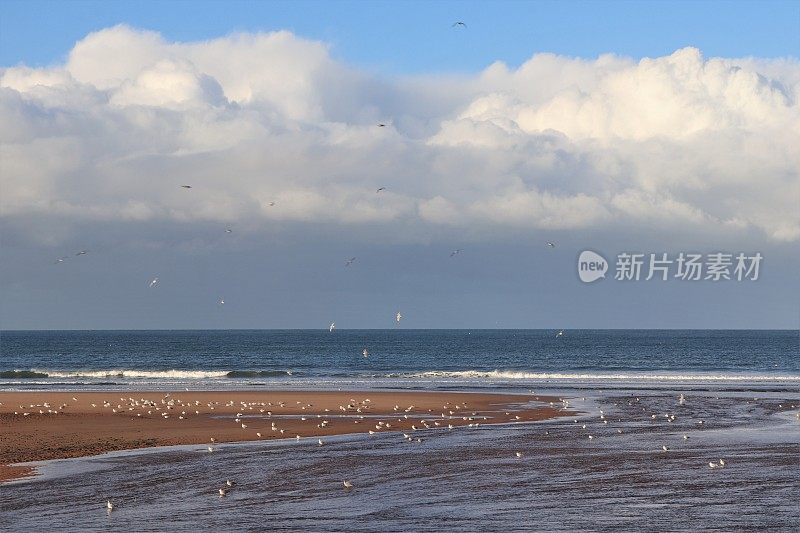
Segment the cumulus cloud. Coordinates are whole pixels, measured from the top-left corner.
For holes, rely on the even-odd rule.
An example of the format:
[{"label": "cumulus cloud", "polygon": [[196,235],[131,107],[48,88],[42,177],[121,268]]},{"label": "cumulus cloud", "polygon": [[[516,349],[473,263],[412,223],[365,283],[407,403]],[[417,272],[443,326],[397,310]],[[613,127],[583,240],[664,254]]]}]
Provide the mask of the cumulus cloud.
[{"label": "cumulus cloud", "polygon": [[704,58],[699,50],[687,47],[664,57],[638,60],[609,55],[590,60],[537,53],[516,69],[499,62],[472,76],[387,79],[332,60],[327,45],[285,32],[233,35],[204,42],[170,43],[157,33],[118,26],[88,35],[75,45],[63,64],[45,68],[19,66],[0,69],[0,217],[58,217],[59,221],[113,220],[133,224],[146,222],[237,221],[362,225],[397,222],[432,229],[460,228],[489,235],[508,228],[562,230],[627,226],[649,221],[666,231],[698,227],[724,232],[754,229],[779,242],[800,240],[800,64],[792,59]]}]

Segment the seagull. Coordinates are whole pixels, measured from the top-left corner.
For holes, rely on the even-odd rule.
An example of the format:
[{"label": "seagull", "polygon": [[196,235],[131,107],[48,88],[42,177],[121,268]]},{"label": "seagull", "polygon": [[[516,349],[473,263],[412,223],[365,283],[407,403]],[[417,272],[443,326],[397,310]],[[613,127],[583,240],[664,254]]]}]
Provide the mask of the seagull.
[{"label": "seagull", "polygon": [[318,444],[319,446],[323,446],[324,445],[324,441],[320,438],[319,440],[318,438]]},{"label": "seagull", "polygon": [[86,250],[81,250],[75,254],[75,256],[79,256],[88,254],[88,251]]},{"label": "seagull", "polygon": [[344,488],[346,489],[350,489],[353,487],[352,483],[348,480],[344,480],[343,483]]},{"label": "seagull", "polygon": [[708,464],[710,468],[717,468],[718,465],[716,463],[710,462]]},{"label": "seagull", "polygon": [[369,355],[369,353],[367,348],[364,348],[362,352],[362,354],[366,359]]},{"label": "seagull", "polygon": [[665,452],[669,451],[668,450],[668,448],[665,444],[663,447],[662,445],[662,450]]},{"label": "seagull", "polygon": [[269,207],[272,207],[276,205],[277,204],[273,201],[270,201],[268,204]]},{"label": "seagull", "polygon": [[462,249],[455,249],[457,250],[453,250],[450,254],[450,257],[455,257],[453,256],[457,255],[463,251]]},{"label": "seagull", "polygon": [[564,331],[563,330],[559,330],[556,335],[556,337],[560,337],[564,335]]},{"label": "seagull", "polygon": [[523,457],[523,453],[518,451],[515,454],[517,458],[519,458]]},{"label": "seagull", "polygon": [[351,266],[356,260],[358,258],[354,257],[350,257],[352,258],[347,259],[345,265],[347,267]]},{"label": "seagull", "polygon": [[381,187],[376,190],[376,194],[381,192],[382,191],[386,190],[386,187]]},{"label": "seagull", "polygon": [[218,305],[224,305],[225,303],[224,299],[222,298],[218,301]]},{"label": "seagull", "polygon": [[190,189],[193,187],[189,185],[181,185],[181,188]]},{"label": "seagull", "polygon": [[329,327],[329,332],[333,332],[335,328],[335,322],[332,322]]},{"label": "seagull", "polygon": [[106,506],[109,511],[113,510],[114,506],[112,502],[109,501],[111,500],[107,500],[107,502]]},{"label": "seagull", "polygon": [[402,318],[403,318],[402,314],[398,311],[395,318],[397,324],[399,324]]},{"label": "seagull", "polygon": [[386,127],[386,124],[382,123],[378,123],[377,126],[378,127]]},{"label": "seagull", "polygon": [[157,284],[160,278],[156,277],[150,282],[149,287],[150,288],[151,288]]},{"label": "seagull", "polygon": [[546,245],[551,248],[555,248],[556,244],[550,241],[548,241],[547,240]]},{"label": "seagull", "polygon": [[228,487],[232,487],[234,484],[229,478],[227,481],[226,479],[226,484]]},{"label": "seagull", "polygon": [[65,256],[65,257],[58,258],[55,262],[55,264],[63,263],[68,257]]},{"label": "seagull", "polygon": [[226,228],[225,231],[227,233],[232,233],[233,230],[230,228]]},{"label": "seagull", "polygon": [[219,496],[222,497],[226,496],[228,490],[224,488],[220,488],[219,491]]},{"label": "seagull", "polygon": [[461,27],[466,28],[467,26],[464,22],[460,21],[459,21],[452,23],[452,27]]}]

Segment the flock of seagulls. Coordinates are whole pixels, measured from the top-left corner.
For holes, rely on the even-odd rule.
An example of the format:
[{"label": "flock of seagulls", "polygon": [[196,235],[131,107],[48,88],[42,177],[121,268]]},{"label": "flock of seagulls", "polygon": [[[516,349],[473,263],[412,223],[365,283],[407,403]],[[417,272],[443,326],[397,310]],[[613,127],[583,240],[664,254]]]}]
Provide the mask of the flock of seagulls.
[{"label": "flock of seagulls", "polygon": [[[481,416],[476,412],[470,412],[466,402],[460,404],[449,402],[443,405],[439,420],[434,414],[433,409],[428,409],[426,416],[412,405],[404,408],[397,404],[393,409],[398,421],[409,421],[409,414],[414,414],[418,417],[410,427],[413,432],[435,429],[448,430],[454,429],[454,425],[450,423],[445,424],[449,418],[451,422],[460,418],[466,421],[487,420],[487,416]],[[149,414],[156,410],[166,411],[158,416],[169,417],[166,412],[201,405],[198,401],[183,401],[168,394],[159,400],[121,398],[114,411],[122,413],[136,408],[147,409]],[[275,409],[288,407],[286,402],[250,402],[230,400],[223,405],[228,408],[239,407],[234,421],[247,431],[248,425],[241,422],[247,411],[258,410],[259,415],[266,413],[267,420],[271,418]],[[369,398],[358,401],[352,397],[347,405],[341,404],[339,408],[342,413],[338,421],[350,419],[355,423],[374,423],[375,414],[369,414],[371,407]],[[398,431],[389,420],[380,420],[366,433],[373,435],[387,431]],[[559,399],[559,402],[550,401],[550,406],[564,412],[571,412],[570,399]],[[219,498],[226,497],[236,484],[229,478],[218,490]],[[326,428],[334,416],[321,413],[316,415],[321,421],[316,427]],[[721,469],[727,466],[725,459],[707,462],[709,469]],[[661,417],[653,415],[649,418],[655,420],[660,418],[671,424],[676,418],[675,413],[666,413]],[[402,432],[403,441],[422,443],[423,437],[414,437],[408,432]],[[603,426],[609,425],[610,415],[599,409],[599,420]],[[354,482],[345,478],[342,482],[343,489],[348,491],[354,488]],[[628,406],[639,408],[640,397],[629,399]],[[211,410],[224,404],[218,401],[210,401],[205,405]],[[297,405],[303,410],[310,409],[313,404],[298,401]],[[515,422],[519,421],[521,417],[506,411],[505,415]],[[109,498],[105,504],[109,513],[116,507]],[[270,423],[272,431],[283,433],[274,420]],[[514,454],[515,459],[523,459],[526,454],[518,449]],[[681,393],[677,405],[682,406],[686,404],[686,397]],[[661,446],[661,453],[668,453],[672,450],[666,444]],[[113,402],[103,401],[103,408],[114,408]],[[213,452],[216,439],[212,437],[208,451]],[[326,444],[321,436],[317,440],[317,448]],[[478,427],[479,422],[475,421],[464,427]],[[586,431],[588,423],[582,423],[579,428]],[[304,421],[312,419],[311,415],[300,417]],[[593,441],[596,435],[588,434],[588,440]],[[391,418],[391,414],[385,414],[380,418]],[[645,407],[640,407],[645,414],[649,410]],[[576,417],[574,424],[581,424]],[[263,435],[259,432],[255,434],[260,438]],[[300,435],[296,435],[296,440],[301,440]],[[618,428],[617,433],[621,434],[622,430]],[[327,407],[323,413],[329,413]],[[540,401],[537,395],[534,400]],[[792,410],[797,407],[791,404]],[[618,417],[617,422],[623,421]]]},{"label": "flock of seagulls", "polygon": [[[351,257],[345,260],[345,267],[350,267],[356,261],[357,257]],[[450,252],[450,258],[454,257],[462,253],[464,249],[456,249]],[[156,277],[149,282],[149,288],[152,288],[158,284],[160,278]],[[462,21],[457,21],[451,26],[466,28],[466,24]],[[67,260],[70,256],[64,256],[56,259],[55,263],[60,264]],[[378,194],[387,190],[387,186],[381,186],[376,189],[374,193]],[[193,185],[184,184],[179,187],[188,190],[193,189]],[[81,250],[74,255],[79,256],[88,254],[88,250]],[[551,248],[555,248],[555,243],[547,240],[546,245]],[[396,316],[396,323],[399,324],[402,317],[399,311]],[[227,226],[224,231],[228,234],[233,233],[233,229]],[[269,201],[267,205],[270,207],[276,206],[276,201]],[[377,124],[378,127],[387,127],[387,124],[382,122]],[[218,302],[219,305],[224,305],[225,301],[221,298]],[[333,331],[332,325],[330,330]]]}]

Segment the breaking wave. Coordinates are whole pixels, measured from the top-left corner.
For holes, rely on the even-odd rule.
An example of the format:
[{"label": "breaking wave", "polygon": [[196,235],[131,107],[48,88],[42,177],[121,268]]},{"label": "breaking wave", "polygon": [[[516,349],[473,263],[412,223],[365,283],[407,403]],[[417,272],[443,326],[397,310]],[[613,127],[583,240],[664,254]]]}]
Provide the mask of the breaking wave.
[{"label": "breaking wave", "polygon": [[800,375],[770,374],[725,374],[695,373],[686,374],[682,373],[671,374],[653,373],[591,373],[545,372],[464,370],[466,371],[430,371],[396,375],[397,377],[418,378],[486,379],[501,380],[582,380],[642,381],[740,381],[744,382],[757,381],[800,381]]},{"label": "breaking wave", "polygon": [[230,371],[226,370],[209,371],[197,370],[141,370],[119,369],[97,370],[76,370],[72,371],[31,369],[33,370],[16,370],[0,372],[0,378],[13,379],[71,378],[106,379],[111,378],[152,379],[176,379],[180,380],[265,377],[285,377],[294,375],[292,371],[286,370],[270,370],[262,371],[234,370]]},{"label": "breaking wave", "polygon": [[308,377],[337,379],[396,380],[434,380],[509,381],[520,380],[573,381],[694,382],[698,381],[713,382],[800,382],[800,375],[785,374],[706,372],[605,372],[601,371],[587,372],[543,372],[496,370],[489,371],[485,370],[384,372],[332,369],[309,373],[286,370],[151,370],[116,369],[92,370],[60,370],[30,369],[0,371],[0,378],[22,380],[52,379],[105,380],[112,379],[189,381],[194,380],[223,380],[228,379]]}]

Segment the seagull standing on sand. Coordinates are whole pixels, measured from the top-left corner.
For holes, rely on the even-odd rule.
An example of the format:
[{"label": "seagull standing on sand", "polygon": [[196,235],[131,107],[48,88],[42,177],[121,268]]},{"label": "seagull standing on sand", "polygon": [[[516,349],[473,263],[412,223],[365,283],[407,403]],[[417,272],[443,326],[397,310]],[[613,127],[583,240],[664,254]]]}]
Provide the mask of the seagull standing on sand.
[{"label": "seagull standing on sand", "polygon": [[348,480],[344,480],[343,483],[344,488],[346,489],[350,489],[353,487],[352,483]]},{"label": "seagull standing on sand", "polygon": [[156,277],[154,278],[153,278],[149,285],[149,288],[151,288],[155,286],[158,283],[159,279],[160,278]]},{"label": "seagull standing on sand", "polygon": [[114,506],[112,502],[109,501],[111,500],[107,500],[107,504],[106,506],[108,510],[109,511],[113,510]]}]

